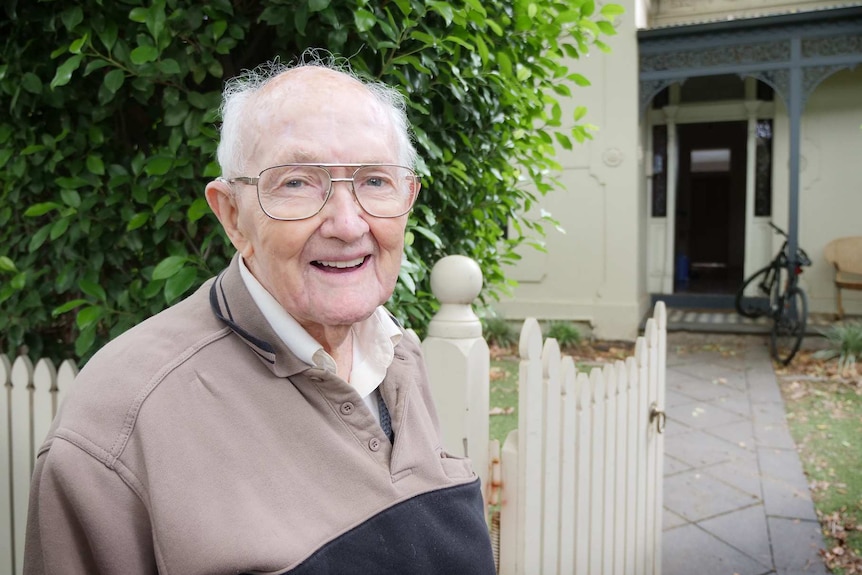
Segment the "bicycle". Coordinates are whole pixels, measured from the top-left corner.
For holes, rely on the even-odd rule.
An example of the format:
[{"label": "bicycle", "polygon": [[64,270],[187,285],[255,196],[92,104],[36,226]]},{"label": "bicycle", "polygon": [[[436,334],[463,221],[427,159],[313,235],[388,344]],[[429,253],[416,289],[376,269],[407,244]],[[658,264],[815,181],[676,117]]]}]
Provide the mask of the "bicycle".
[{"label": "bicycle", "polygon": [[[738,313],[744,317],[753,318],[767,316],[772,319],[770,338],[770,351],[773,358],[787,366],[799,350],[806,328],[808,312],[806,293],[797,285],[803,266],[811,266],[811,260],[802,248],[797,248],[796,258],[791,262],[787,255],[787,234],[770,221],[770,226],[785,239],[782,247],[770,263],[747,278],[735,295],[735,306]],[[744,293],[751,285],[755,285],[758,296],[748,296]],[[763,298],[767,298],[767,304],[763,303]]]}]

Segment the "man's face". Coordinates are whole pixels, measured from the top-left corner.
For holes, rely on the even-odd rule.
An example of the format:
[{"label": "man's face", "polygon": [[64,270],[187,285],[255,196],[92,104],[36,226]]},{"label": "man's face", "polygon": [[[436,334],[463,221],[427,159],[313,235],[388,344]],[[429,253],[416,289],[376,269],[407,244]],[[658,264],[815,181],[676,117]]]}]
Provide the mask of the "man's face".
[{"label": "man's face", "polygon": [[[400,268],[407,215],[391,219],[377,218],[366,214],[356,202],[348,182],[336,182],[328,202],[316,216],[300,221],[275,221],[266,216],[258,205],[254,186],[239,186],[236,190],[238,240],[232,237],[251,272],[285,309],[313,335],[324,327],[347,326],[364,319],[389,298],[394,288]],[[365,163],[399,163],[398,149],[392,126],[365,88],[353,80],[325,69],[301,68],[283,75],[266,87],[254,104],[245,134],[248,160],[245,175],[254,176],[266,167],[295,162],[348,164]],[[350,177],[355,168],[330,168],[333,178]]]}]

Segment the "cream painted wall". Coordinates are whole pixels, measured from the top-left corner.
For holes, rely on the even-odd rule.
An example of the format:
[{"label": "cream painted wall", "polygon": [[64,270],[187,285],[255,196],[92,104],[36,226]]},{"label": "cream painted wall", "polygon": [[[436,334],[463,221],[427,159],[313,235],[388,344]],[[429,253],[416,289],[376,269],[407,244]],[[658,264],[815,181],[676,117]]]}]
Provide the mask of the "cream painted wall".
[{"label": "cream painted wall", "polygon": [[642,286],[643,268],[642,239],[644,220],[639,173],[638,68],[634,0],[622,0],[627,13],[618,20],[618,34],[606,41],[612,48],[611,55],[595,50],[588,56],[570,63],[570,67],[588,78],[593,86],[577,89],[572,100],[564,103],[564,117],[571,118],[576,105],[585,105],[589,110],[583,121],[600,127],[591,140],[571,151],[560,150],[562,189],[544,198],[540,205],[559,221],[565,233],[549,228],[546,239],[547,253],[543,254],[527,247],[522,252],[523,259],[510,275],[520,283],[512,296],[495,306],[504,317],[514,319],[529,317],[586,321],[592,325],[596,336],[611,339],[635,339],[640,320],[646,311],[647,298]]},{"label": "cream painted wall", "polygon": [[[817,312],[833,312],[835,308],[835,295],[832,266],[823,258],[823,249],[828,242],[837,237],[862,234],[862,66],[852,71],[847,70],[836,73],[821,84],[810,97],[803,112],[802,129],[802,165],[800,199],[800,243],[814,262],[802,276],[811,310]],[[842,295],[845,312],[852,314],[862,314],[862,292],[845,290]]]}]

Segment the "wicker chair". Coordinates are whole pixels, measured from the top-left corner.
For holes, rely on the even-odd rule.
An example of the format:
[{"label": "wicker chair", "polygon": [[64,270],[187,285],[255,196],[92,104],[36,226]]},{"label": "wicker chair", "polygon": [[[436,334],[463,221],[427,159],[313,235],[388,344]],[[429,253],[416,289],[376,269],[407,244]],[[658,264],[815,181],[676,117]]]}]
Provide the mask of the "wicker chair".
[{"label": "wicker chair", "polygon": [[847,289],[862,290],[862,236],[836,238],[826,245],[824,252],[825,257],[835,268],[834,282],[836,287],[837,299],[837,316],[840,320],[844,315],[841,296],[841,289]]}]

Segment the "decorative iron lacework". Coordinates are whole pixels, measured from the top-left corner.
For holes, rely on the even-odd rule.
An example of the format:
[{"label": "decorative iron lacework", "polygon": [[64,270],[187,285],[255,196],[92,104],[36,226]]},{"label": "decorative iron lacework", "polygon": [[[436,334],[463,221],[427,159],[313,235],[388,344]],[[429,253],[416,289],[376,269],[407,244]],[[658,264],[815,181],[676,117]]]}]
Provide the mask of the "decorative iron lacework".
[{"label": "decorative iron lacework", "polygon": [[788,69],[782,69],[778,70],[773,70],[757,72],[752,74],[752,76],[770,85],[773,89],[785,102],[789,102],[790,86],[790,73]]},{"label": "decorative iron lacework", "polygon": [[787,40],[764,43],[735,45],[731,46],[721,46],[691,50],[682,50],[678,52],[671,52],[648,54],[641,54],[641,72],[661,71],[679,69],[700,69],[728,65],[756,64],[789,61],[791,54],[790,44]]},{"label": "decorative iron lacework", "polygon": [[802,39],[802,57],[830,56],[862,53],[862,35],[841,35],[839,36],[831,36],[812,38],[806,38]]},{"label": "decorative iron lacework", "polygon": [[755,216],[771,216],[772,183],[771,179],[772,171],[772,157],[773,123],[771,118],[757,121],[756,130],[756,154],[754,206]]},{"label": "decorative iron lacework", "polygon": [[[790,68],[801,68],[803,72],[802,105],[821,82],[835,72],[862,63],[862,7],[846,7],[759,19],[762,26],[737,28],[739,22],[728,22],[719,24],[682,26],[678,28],[647,30],[638,33],[639,40],[641,81],[640,110],[646,110],[650,100],[662,88],[670,83],[681,81],[694,69],[700,74],[727,73],[737,67],[746,67],[738,72],[741,76],[751,75],[770,85],[786,104],[790,101]],[[791,45],[798,38],[801,48],[800,59],[793,59]],[[840,62],[827,62],[828,58],[839,58]],[[762,65],[772,70],[757,70],[758,65]]]},{"label": "decorative iron lacework", "polygon": [[667,148],[668,138],[668,129],[666,125],[657,125],[652,128],[653,136],[653,166],[652,189],[652,217],[666,217],[667,213],[667,160],[668,152]]},{"label": "decorative iron lacework", "polygon": [[803,103],[821,82],[836,72],[849,67],[845,65],[843,66],[814,66],[803,68],[803,75],[802,88],[803,94]]},{"label": "decorative iron lacework", "polygon": [[674,82],[671,80],[654,80],[650,81],[642,81],[640,84],[639,101],[640,109],[642,112],[646,110],[653,98],[665,88],[671,85]]}]

